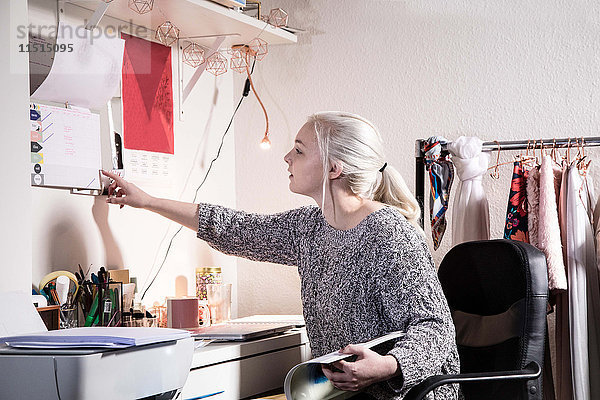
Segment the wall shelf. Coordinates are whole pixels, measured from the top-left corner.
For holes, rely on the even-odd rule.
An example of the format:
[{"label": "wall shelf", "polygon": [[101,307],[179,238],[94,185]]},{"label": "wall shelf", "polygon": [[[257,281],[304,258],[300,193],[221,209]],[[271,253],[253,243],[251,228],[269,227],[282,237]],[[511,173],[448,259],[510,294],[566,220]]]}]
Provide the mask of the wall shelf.
[{"label": "wall shelf", "polygon": [[[258,35],[270,45],[297,43],[297,39],[295,35],[282,29],[273,27],[257,19],[207,0],[155,0],[154,8],[151,12],[141,15],[128,8],[128,0],[114,0],[109,6],[105,15],[119,20],[126,24],[131,24],[147,28],[154,31],[158,25],[168,20],[175,24],[181,31],[181,37],[213,36],[213,38],[197,38],[192,40],[202,45],[210,46],[214,41],[214,35],[226,35],[223,47],[247,43]],[[68,3],[89,11],[90,17],[100,4],[101,0],[67,0]]]}]

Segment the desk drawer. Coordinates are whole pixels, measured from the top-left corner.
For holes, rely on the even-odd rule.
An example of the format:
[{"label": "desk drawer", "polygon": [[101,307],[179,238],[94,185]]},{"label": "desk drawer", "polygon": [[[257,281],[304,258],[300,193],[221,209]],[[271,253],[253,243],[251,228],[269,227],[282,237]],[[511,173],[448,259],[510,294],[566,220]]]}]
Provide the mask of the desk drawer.
[{"label": "desk drawer", "polygon": [[305,350],[303,345],[283,350],[216,364],[191,370],[183,390],[183,400],[218,392],[223,391],[223,393],[207,398],[211,400],[237,400],[281,387],[288,371],[295,365],[302,362]]}]

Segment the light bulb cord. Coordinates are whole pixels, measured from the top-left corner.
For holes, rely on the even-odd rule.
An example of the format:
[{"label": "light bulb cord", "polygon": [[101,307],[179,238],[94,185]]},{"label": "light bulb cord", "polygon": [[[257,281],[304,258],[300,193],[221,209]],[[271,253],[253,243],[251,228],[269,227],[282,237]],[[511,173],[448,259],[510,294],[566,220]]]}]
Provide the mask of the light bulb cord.
[{"label": "light bulb cord", "polygon": [[246,70],[251,87],[257,99],[263,110],[265,116],[266,124],[265,137],[268,137],[269,129],[269,121],[267,111],[256,90],[252,80],[250,71],[249,70],[248,63],[246,63]]}]

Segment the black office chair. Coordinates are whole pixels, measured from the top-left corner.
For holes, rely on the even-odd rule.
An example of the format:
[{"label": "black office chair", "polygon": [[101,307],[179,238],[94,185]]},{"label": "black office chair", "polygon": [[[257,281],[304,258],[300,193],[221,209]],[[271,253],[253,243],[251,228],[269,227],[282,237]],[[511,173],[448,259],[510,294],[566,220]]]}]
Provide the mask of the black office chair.
[{"label": "black office chair", "polygon": [[541,368],[543,364],[546,327],[546,312],[548,292],[547,272],[545,255],[536,248],[523,242],[504,240],[464,242],[451,249],[444,258],[439,268],[438,275],[451,310],[456,330],[456,336],[462,372],[457,375],[441,375],[429,377],[411,389],[403,399],[408,400],[422,399],[432,390],[440,385],[459,383],[465,399],[495,399],[526,400],[542,399],[542,383]]}]

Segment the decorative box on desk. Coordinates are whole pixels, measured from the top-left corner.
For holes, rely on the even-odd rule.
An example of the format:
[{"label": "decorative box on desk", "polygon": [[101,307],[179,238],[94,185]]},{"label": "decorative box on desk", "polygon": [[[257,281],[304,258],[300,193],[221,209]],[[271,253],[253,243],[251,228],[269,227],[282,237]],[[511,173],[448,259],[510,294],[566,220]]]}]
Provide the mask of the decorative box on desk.
[{"label": "decorative box on desk", "polygon": [[59,329],[59,312],[60,306],[56,305],[50,305],[52,306],[38,307],[36,309],[42,319],[48,330],[55,330]]}]

